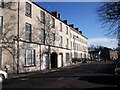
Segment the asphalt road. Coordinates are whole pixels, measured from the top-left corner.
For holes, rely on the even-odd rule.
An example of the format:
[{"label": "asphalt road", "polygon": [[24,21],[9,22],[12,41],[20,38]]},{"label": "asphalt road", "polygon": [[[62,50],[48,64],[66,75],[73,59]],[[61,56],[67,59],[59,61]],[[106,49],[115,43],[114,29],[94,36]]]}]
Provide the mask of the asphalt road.
[{"label": "asphalt road", "polygon": [[63,69],[55,72],[45,73],[39,73],[39,72],[33,75],[30,75],[28,76],[15,79],[5,80],[7,81],[3,82],[3,90],[7,88],[40,88],[79,88],[81,90],[97,90],[106,89],[118,90],[117,82],[117,78],[114,74],[114,64],[110,62],[92,62],[94,63],[90,63],[80,64],[79,66],[72,68]]}]

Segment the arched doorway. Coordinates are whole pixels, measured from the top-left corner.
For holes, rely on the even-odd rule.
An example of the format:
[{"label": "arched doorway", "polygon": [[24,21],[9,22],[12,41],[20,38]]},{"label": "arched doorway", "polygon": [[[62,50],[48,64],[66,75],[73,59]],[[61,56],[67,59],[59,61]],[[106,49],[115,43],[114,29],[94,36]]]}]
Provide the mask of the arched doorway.
[{"label": "arched doorway", "polygon": [[56,54],[55,52],[51,54],[51,68],[57,68],[57,52]]}]

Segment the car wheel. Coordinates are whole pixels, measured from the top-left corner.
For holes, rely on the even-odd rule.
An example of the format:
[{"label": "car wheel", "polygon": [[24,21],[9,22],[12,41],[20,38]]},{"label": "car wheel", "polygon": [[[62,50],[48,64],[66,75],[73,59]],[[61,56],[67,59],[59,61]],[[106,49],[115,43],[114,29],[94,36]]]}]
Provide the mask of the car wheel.
[{"label": "car wheel", "polygon": [[3,82],[4,80],[4,79],[3,75],[0,75],[0,82]]}]

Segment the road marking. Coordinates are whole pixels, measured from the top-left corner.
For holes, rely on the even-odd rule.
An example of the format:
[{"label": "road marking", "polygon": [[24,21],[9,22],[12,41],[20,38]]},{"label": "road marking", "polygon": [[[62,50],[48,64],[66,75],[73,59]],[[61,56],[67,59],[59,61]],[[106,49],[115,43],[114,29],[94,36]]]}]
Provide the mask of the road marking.
[{"label": "road marking", "polygon": [[56,80],[60,80],[64,78],[65,77],[61,77]]},{"label": "road marking", "polygon": [[22,80],[28,80],[30,78],[21,78],[23,79],[19,79]]}]

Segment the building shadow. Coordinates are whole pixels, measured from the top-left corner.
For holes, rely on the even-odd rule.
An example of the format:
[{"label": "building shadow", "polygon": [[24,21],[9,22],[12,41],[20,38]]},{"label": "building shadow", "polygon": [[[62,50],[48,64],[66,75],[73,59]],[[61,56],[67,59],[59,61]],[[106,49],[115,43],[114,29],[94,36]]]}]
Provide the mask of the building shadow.
[{"label": "building shadow", "polygon": [[102,75],[104,76],[100,75],[98,76],[84,76],[78,79],[80,80],[87,81],[91,83],[99,84],[108,85],[117,85],[118,83],[117,82],[118,80],[116,79],[118,78],[113,75],[107,76]]}]

